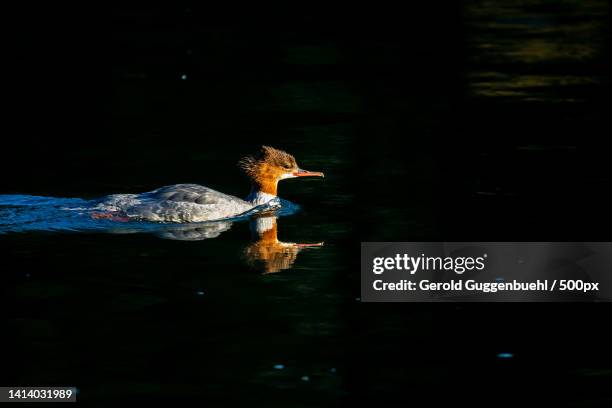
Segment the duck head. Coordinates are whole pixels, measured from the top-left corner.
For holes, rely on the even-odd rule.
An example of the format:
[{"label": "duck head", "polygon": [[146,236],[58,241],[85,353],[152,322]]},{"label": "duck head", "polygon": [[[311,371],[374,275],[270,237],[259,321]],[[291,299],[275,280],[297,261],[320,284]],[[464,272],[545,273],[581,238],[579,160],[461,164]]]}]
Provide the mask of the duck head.
[{"label": "duck head", "polygon": [[262,146],[261,150],[255,155],[244,157],[238,162],[239,166],[251,180],[252,184],[251,194],[246,199],[257,204],[264,203],[277,196],[277,188],[279,180],[301,177],[324,177],[324,173],[304,170],[298,167],[295,157],[284,151],[267,146]]}]

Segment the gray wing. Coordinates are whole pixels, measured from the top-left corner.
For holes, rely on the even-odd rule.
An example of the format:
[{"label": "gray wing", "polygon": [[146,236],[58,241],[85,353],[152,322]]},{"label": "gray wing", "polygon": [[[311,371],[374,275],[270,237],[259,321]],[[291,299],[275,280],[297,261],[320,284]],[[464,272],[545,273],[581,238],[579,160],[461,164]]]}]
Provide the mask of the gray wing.
[{"label": "gray wing", "polygon": [[154,221],[179,222],[199,222],[217,220],[234,217],[252,209],[253,205],[239,198],[225,194],[204,186],[192,184],[180,184],[163,187],[137,196],[137,204],[124,210],[127,215]]},{"label": "gray wing", "polygon": [[253,209],[253,204],[239,198],[225,194],[204,186],[193,184],[178,184],[159,188],[153,191],[140,194],[117,194],[104,197],[93,209],[105,211],[121,212],[129,217],[158,222],[200,222],[218,220],[234,217]]},{"label": "gray wing", "polygon": [[178,184],[176,185],[165,186],[151,192],[142,194],[143,198],[172,201],[177,202],[186,202],[203,205],[210,204],[221,204],[230,201],[244,201],[237,198],[217,191],[207,187],[195,184]]}]

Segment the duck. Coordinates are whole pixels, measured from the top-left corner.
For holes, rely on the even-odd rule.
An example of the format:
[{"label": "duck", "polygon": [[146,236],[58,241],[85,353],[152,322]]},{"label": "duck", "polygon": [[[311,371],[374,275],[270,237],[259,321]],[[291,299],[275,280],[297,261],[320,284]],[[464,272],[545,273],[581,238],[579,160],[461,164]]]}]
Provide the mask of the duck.
[{"label": "duck", "polygon": [[270,210],[282,206],[277,194],[279,181],[292,178],[313,177],[324,177],[324,173],[320,172],[304,170],[299,167],[294,156],[282,150],[264,145],[256,154],[247,156],[239,160],[238,165],[252,183],[250,193],[243,199],[217,191],[209,187],[196,184],[179,184],[164,186],[155,190],[138,194],[114,194],[103,197],[94,204],[91,214],[92,218],[125,222],[136,220],[176,223],[192,223],[223,220],[245,216],[259,209]]}]

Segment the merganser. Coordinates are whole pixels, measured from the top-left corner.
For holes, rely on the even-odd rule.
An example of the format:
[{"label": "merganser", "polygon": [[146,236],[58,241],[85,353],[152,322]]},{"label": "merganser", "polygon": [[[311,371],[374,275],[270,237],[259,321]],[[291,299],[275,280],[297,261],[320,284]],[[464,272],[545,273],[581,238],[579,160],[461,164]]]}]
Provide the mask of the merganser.
[{"label": "merganser", "polygon": [[294,157],[289,153],[267,146],[263,146],[257,155],[244,157],[237,163],[250,179],[252,184],[251,192],[245,200],[219,192],[208,187],[195,184],[180,184],[167,186],[140,194],[115,194],[102,198],[94,208],[95,212],[91,214],[93,218],[106,218],[118,221],[128,221],[134,219],[163,222],[200,222],[227,219],[248,215],[252,210],[260,208],[275,208],[281,205],[277,195],[277,185],[280,180],[299,177],[324,177],[323,173],[303,170],[299,168]]}]

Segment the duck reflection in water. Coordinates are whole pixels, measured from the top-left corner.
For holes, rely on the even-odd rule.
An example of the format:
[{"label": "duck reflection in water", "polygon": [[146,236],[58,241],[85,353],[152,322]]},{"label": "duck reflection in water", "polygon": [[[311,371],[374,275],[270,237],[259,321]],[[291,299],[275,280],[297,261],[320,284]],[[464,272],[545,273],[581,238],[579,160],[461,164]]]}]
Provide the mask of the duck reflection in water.
[{"label": "duck reflection in water", "polygon": [[253,242],[246,247],[244,251],[244,255],[248,263],[254,267],[262,267],[265,274],[275,273],[292,267],[300,251],[307,248],[315,248],[323,246],[323,242],[315,243],[296,243],[279,241],[277,235],[277,218],[273,215],[261,215],[252,219],[250,224]]},{"label": "duck reflection in water", "polygon": [[[283,242],[278,239],[278,217],[273,212],[255,216],[250,219],[251,241],[244,249],[243,253],[245,261],[253,268],[260,270],[265,274],[275,273],[291,268],[296,260],[298,255],[303,249],[312,248],[318,248],[323,246],[324,242],[312,243],[303,243]],[[222,232],[229,230],[232,224],[231,222],[216,222],[194,225],[169,226],[163,230],[157,231],[155,235],[164,239],[187,241],[197,241],[219,237]],[[118,229],[110,232],[116,233],[137,232],[124,229]]]}]

